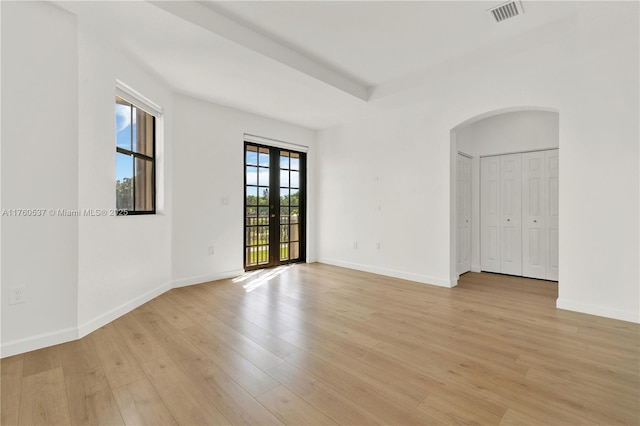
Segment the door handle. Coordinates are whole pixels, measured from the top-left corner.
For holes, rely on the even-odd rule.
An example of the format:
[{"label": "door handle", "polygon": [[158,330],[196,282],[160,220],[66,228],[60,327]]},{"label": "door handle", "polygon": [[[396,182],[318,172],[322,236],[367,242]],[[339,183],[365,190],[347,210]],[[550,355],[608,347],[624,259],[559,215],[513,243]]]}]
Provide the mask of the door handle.
[{"label": "door handle", "polygon": [[537,223],[537,220],[533,220],[534,223]]},{"label": "door handle", "polygon": [[276,215],[275,214],[271,214],[271,217],[274,218],[275,218]]},{"label": "door handle", "polygon": [[510,219],[507,219],[507,222],[510,222]]}]

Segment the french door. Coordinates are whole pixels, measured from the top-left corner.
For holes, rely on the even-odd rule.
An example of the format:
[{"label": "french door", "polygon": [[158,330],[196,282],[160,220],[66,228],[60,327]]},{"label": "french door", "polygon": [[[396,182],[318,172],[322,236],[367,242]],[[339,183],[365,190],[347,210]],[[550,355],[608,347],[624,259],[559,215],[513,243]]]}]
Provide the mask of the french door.
[{"label": "french door", "polygon": [[305,261],[305,250],[306,154],[289,150],[245,142],[245,201],[244,214],[245,218],[244,237],[244,269],[249,270],[270,267],[288,263]]}]

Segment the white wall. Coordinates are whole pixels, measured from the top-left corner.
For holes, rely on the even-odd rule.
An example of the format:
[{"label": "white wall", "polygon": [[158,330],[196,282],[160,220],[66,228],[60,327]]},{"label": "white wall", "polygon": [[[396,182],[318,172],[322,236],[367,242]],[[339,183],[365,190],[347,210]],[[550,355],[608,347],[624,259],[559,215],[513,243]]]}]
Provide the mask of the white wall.
[{"label": "white wall", "polygon": [[438,129],[438,116],[416,108],[408,108],[373,115],[353,124],[319,132],[318,144],[318,258],[322,262],[374,272],[437,285],[449,286],[448,259],[448,225],[442,226],[448,214],[449,193],[448,188],[448,163],[449,145],[435,141],[448,139],[448,129]]},{"label": "white wall", "polygon": [[[243,264],[244,137],[245,133],[307,146],[308,172],[307,261],[315,261],[315,186],[315,131],[306,129],[176,94],[174,101],[174,119],[173,186],[174,190],[173,207],[173,286],[188,285],[237,275],[243,273]],[[209,256],[208,247],[215,247],[215,255]],[[228,205],[223,205],[223,198],[229,199]]]},{"label": "white wall", "polygon": [[507,112],[479,120],[467,125],[462,126],[454,130],[458,151],[471,155],[472,170],[471,233],[471,271],[480,272],[480,163],[479,158],[483,156],[545,149],[558,148],[559,140],[559,113],[543,111],[519,111],[517,112]]},{"label": "white wall", "polygon": [[[579,3],[579,18],[564,23],[564,37],[542,43],[498,60],[461,67],[428,84],[376,100],[378,111],[349,124],[318,133],[318,256],[321,261],[444,285],[455,285],[454,250],[451,234],[455,189],[454,168],[457,146],[450,143],[450,130],[477,115],[513,107],[538,107],[559,111],[560,181],[560,286],[558,307],[638,322],[640,318],[639,269],[639,160],[638,3],[591,3]],[[382,249],[376,250],[374,244],[380,239]],[[351,248],[355,239],[359,241],[358,249]],[[383,206],[380,212],[373,211],[377,205]]]},{"label": "white wall", "polygon": [[[2,208],[22,208],[110,210],[115,208],[115,83],[120,80],[163,108],[157,139],[157,215],[60,217],[47,215],[38,218],[2,217],[2,356],[8,356],[81,337],[176,285],[192,284],[242,272],[243,208],[243,133],[249,133],[308,146],[308,261],[315,261],[315,131],[181,96],[175,96],[169,88],[74,15],[46,2],[2,2]],[[15,286],[25,286],[27,303],[8,306],[8,291]],[[215,256],[208,256],[208,246],[216,246]],[[229,206],[222,206],[222,197],[229,198]]]},{"label": "white wall", "polygon": [[[7,209],[75,209],[78,204],[78,79],[76,21],[73,16],[52,6],[28,2],[2,2],[2,117],[2,208]],[[54,217],[47,213],[42,217],[2,217],[2,288],[3,296],[2,323],[3,357],[35,336],[43,345],[73,339],[77,320],[78,261],[78,219],[74,217]],[[24,286],[26,304],[7,305],[10,288]]]},{"label": "white wall", "polygon": [[97,35],[80,18],[79,23],[79,186],[79,208],[84,209],[114,209],[116,204],[115,195],[115,83],[117,78],[163,108],[163,116],[157,121],[156,150],[156,168],[157,214],[149,215],[93,217],[81,217],[79,221],[78,294],[78,322],[80,337],[92,331],[170,288],[171,284],[171,210],[172,94],[168,88]]},{"label": "white wall", "polygon": [[[2,2],[2,102],[5,107],[2,111],[2,208],[47,208],[46,217],[34,218],[3,217],[2,254],[3,267],[2,355],[6,356],[77,338],[93,330],[171,287],[171,163],[161,160],[158,166],[158,185],[164,200],[158,215],[127,217],[64,217],[50,214],[49,210],[115,209],[115,123],[114,108],[116,79],[120,79],[164,107],[165,136],[159,139],[158,146],[164,157],[171,157],[171,93],[147,73],[91,33],[75,16],[48,3],[32,2]],[[8,305],[8,293],[13,286],[25,286],[26,304]]]}]

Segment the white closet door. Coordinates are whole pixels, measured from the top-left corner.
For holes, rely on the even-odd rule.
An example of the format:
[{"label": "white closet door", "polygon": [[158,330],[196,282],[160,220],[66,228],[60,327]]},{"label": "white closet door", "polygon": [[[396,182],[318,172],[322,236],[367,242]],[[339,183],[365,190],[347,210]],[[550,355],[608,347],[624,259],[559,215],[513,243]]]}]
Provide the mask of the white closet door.
[{"label": "white closet door", "polygon": [[523,276],[542,279],[546,279],[547,255],[546,228],[547,210],[546,171],[546,153],[541,151],[522,154],[522,272]]},{"label": "white closet door", "polygon": [[513,275],[522,275],[522,229],[521,225],[522,217],[522,204],[521,191],[522,185],[521,162],[521,154],[512,154],[500,156],[500,210],[499,214],[500,220],[500,272]]},{"label": "white closet door", "polygon": [[547,237],[547,247],[546,251],[547,257],[546,279],[556,281],[559,279],[558,233],[559,203],[559,150],[551,150],[546,152],[545,163],[546,183],[548,195]]},{"label": "white closet door", "polygon": [[470,256],[471,258],[471,159],[458,153],[457,166],[457,243],[456,247],[457,257],[457,272],[459,275],[469,271],[471,263]]},{"label": "white closet door", "polygon": [[500,216],[500,157],[485,157],[480,159],[481,165],[481,270],[489,272],[501,272],[500,255],[501,251],[500,246],[500,229],[501,225]]}]

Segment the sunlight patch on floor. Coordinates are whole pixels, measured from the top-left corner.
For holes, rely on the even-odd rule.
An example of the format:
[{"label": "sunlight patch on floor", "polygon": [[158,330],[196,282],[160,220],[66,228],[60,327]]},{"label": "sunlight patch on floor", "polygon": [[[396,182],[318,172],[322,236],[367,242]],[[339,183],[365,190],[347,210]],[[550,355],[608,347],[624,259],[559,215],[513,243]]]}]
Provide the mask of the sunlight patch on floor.
[{"label": "sunlight patch on floor", "polygon": [[235,283],[241,283],[246,292],[250,292],[258,288],[292,267],[292,265],[284,265],[270,269],[264,269],[248,272],[232,280]]}]

